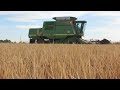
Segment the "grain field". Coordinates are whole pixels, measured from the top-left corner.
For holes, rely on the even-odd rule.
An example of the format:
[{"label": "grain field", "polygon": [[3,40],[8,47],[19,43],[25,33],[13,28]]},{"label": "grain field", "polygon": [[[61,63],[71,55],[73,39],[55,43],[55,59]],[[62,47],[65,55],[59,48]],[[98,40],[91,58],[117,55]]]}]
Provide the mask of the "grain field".
[{"label": "grain field", "polygon": [[74,45],[76,44],[67,45],[44,44],[38,45],[40,44],[0,44],[0,79],[120,79],[120,46],[118,45]]}]

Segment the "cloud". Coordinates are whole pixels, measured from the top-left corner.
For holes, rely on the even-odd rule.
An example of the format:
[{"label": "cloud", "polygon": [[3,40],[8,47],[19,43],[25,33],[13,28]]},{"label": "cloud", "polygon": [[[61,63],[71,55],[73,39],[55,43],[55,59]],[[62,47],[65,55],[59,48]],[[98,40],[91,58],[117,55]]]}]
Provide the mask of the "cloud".
[{"label": "cloud", "polygon": [[83,38],[90,39],[100,39],[101,40],[105,38],[110,40],[113,41],[120,41],[120,36],[119,38],[120,34],[119,36],[120,32],[120,30],[117,26],[116,28],[112,26],[108,26],[110,25],[104,27],[98,28],[97,27],[87,30],[85,33],[85,37]]},{"label": "cloud", "polygon": [[0,11],[0,15],[16,15],[24,13],[25,12],[19,11],[20,12],[16,11]]},{"label": "cloud", "polygon": [[115,16],[113,17],[117,16],[120,16],[120,11],[94,11],[93,14],[95,16]]},{"label": "cloud", "polygon": [[7,20],[18,22],[36,22],[37,20],[44,19],[52,19],[53,17],[62,16],[71,16],[78,17],[84,15],[88,13],[90,13],[90,11],[2,11],[1,10],[0,15],[8,15]]},{"label": "cloud", "polygon": [[39,25],[16,25],[16,28],[25,30],[25,29],[29,30],[29,28],[41,28],[41,26]]},{"label": "cloud", "polygon": [[118,11],[107,11],[109,12],[103,11],[0,11],[0,15],[8,15],[6,19],[11,21],[18,22],[35,22],[41,19],[52,19],[53,17],[60,16],[71,16],[78,17],[88,14],[88,15],[99,16],[107,17],[111,17],[111,16],[115,18],[113,19],[118,18],[120,17],[120,12]]},{"label": "cloud", "polygon": [[117,17],[115,18],[110,22],[112,26],[116,25],[120,25],[120,17]]}]

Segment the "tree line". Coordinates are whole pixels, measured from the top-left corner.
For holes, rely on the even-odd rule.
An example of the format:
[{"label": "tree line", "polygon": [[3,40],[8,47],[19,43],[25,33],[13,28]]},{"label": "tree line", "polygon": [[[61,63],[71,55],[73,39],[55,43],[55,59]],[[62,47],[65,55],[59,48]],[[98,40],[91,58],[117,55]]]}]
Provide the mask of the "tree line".
[{"label": "tree line", "polygon": [[0,40],[0,43],[15,43],[10,40],[6,39],[4,39],[6,40]]}]

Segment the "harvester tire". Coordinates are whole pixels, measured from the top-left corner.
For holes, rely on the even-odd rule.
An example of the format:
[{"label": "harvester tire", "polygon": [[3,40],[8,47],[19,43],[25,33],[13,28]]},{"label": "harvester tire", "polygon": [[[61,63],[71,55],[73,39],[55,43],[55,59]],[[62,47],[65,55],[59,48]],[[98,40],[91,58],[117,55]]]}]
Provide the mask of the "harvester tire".
[{"label": "harvester tire", "polygon": [[35,39],[30,39],[30,43],[35,43]]},{"label": "harvester tire", "polygon": [[40,44],[38,43],[43,43],[45,42],[41,39],[37,39],[37,43]]}]

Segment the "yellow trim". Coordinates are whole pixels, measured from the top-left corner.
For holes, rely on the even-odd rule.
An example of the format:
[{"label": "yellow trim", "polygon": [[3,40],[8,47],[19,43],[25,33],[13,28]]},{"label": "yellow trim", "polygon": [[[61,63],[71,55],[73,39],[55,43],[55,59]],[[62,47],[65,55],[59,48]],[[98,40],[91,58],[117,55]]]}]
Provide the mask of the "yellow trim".
[{"label": "yellow trim", "polygon": [[38,36],[36,35],[28,35],[31,36]]},{"label": "yellow trim", "polygon": [[50,36],[59,35],[75,35],[73,34],[42,34],[45,35],[52,35]]},{"label": "yellow trim", "polygon": [[[43,34],[43,36],[47,35],[48,36],[60,35],[76,35],[74,34]],[[31,36],[39,36],[37,35],[28,35]]]},{"label": "yellow trim", "polygon": [[[29,35],[30,37],[33,36],[54,36],[67,35],[76,35],[74,34],[45,34],[41,35]],[[84,35],[82,34],[81,34],[82,36]],[[79,33],[79,35],[80,35],[80,34]]]}]

